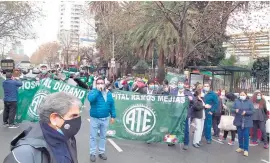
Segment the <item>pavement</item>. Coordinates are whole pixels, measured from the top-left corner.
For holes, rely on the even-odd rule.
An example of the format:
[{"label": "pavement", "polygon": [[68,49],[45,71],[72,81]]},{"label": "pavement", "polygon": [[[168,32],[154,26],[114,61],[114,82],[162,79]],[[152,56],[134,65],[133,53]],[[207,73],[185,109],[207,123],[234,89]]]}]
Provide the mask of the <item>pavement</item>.
[{"label": "pavement", "polygon": [[[122,140],[112,139],[108,139],[106,148],[107,152],[106,153],[108,157],[107,161],[97,159],[97,163],[140,163],[269,163],[269,150],[263,149],[263,144],[254,147],[250,147],[249,157],[245,157],[241,154],[235,152],[238,146],[237,144],[234,146],[230,146],[226,144],[222,144],[216,140],[213,140],[212,144],[208,145],[203,141],[203,146],[197,149],[190,146],[187,151],[182,151],[182,145],[177,145],[173,147],[169,147],[165,144],[161,144],[157,143],[153,144],[147,144],[143,142],[135,141]],[[90,163],[89,154],[89,118],[88,111],[89,105],[86,101],[86,106],[82,112],[82,125],[81,129],[76,137],[77,141],[78,155],[79,163]],[[10,151],[9,144],[12,139],[22,130],[22,128],[14,129],[10,129],[0,126],[0,142],[1,146],[0,151],[0,161],[3,160]],[[3,106],[2,101],[0,101],[0,120],[2,123],[2,112]],[[192,134],[191,137],[192,140]]]}]

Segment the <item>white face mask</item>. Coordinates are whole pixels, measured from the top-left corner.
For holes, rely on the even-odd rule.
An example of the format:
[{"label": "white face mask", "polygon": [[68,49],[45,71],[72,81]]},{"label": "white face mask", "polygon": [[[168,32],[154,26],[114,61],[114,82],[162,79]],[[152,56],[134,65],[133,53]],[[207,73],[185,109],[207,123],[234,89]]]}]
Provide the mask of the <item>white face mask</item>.
[{"label": "white face mask", "polygon": [[204,87],[204,91],[209,92],[210,88],[211,87]]},{"label": "white face mask", "polygon": [[105,90],[105,84],[97,84],[97,86],[96,86],[98,90],[103,91]]},{"label": "white face mask", "polygon": [[225,96],[225,92],[221,92],[221,95],[224,96]]},{"label": "white face mask", "polygon": [[246,101],[246,96],[240,96],[240,99],[244,101],[245,99]]}]

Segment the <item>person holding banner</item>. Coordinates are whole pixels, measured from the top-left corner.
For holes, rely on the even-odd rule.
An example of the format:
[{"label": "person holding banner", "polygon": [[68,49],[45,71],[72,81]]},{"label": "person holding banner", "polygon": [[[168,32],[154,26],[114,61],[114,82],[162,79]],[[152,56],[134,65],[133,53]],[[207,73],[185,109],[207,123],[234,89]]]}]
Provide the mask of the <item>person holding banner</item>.
[{"label": "person holding banner", "polygon": [[106,135],[107,129],[109,125],[109,120],[113,123],[114,123],[114,119],[116,116],[115,108],[114,104],[114,100],[112,96],[112,93],[105,88],[105,82],[102,78],[98,78],[94,81],[93,85],[94,83],[93,89],[89,92],[88,97],[91,106],[90,113],[90,159],[91,163],[96,161],[97,141],[97,137],[98,131],[100,131],[100,135],[99,133],[100,138],[98,146],[99,153],[99,157],[103,160],[107,160],[107,156],[105,155]]},{"label": "person holding banner", "polygon": [[80,106],[81,108],[82,104],[80,100],[74,96],[67,93],[62,92],[58,92],[46,96],[44,100],[40,105],[38,109],[40,118],[39,123],[32,124],[32,126],[25,130],[11,142],[11,150],[10,154],[6,157],[3,163],[16,163],[14,162],[23,163],[78,163],[77,154],[76,140],[74,136],[77,134],[80,129],[81,125]]},{"label": "person holding banner", "polygon": [[[192,101],[194,97],[192,93],[187,89],[186,90],[184,86],[185,78],[183,78],[178,81],[177,89],[171,89],[171,95],[177,96],[188,97],[189,101],[190,101],[190,105],[188,110],[188,114],[186,118],[184,133],[184,145],[183,150],[187,150],[188,149],[189,141],[189,135],[190,121],[192,110]],[[173,144],[167,144],[170,146],[175,145]]]},{"label": "person holding banner", "polygon": [[41,73],[37,75],[39,76],[36,77],[36,80],[39,80],[37,81],[50,77],[50,74],[48,73],[47,66],[46,65],[42,65],[41,68]]}]

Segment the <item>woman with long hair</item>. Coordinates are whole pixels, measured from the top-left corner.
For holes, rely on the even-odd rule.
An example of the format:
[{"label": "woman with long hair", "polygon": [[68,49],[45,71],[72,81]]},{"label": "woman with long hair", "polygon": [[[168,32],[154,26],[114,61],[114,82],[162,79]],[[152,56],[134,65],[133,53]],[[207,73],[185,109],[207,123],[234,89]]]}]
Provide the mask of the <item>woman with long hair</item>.
[{"label": "woman with long hair", "polygon": [[251,145],[258,145],[257,138],[257,129],[260,129],[261,131],[264,142],[264,148],[267,149],[268,149],[268,144],[267,140],[266,127],[267,113],[266,102],[262,95],[263,94],[259,92],[255,92],[251,100],[254,106],[254,110],[255,110],[254,114],[252,115],[253,123],[253,132],[252,141]]}]

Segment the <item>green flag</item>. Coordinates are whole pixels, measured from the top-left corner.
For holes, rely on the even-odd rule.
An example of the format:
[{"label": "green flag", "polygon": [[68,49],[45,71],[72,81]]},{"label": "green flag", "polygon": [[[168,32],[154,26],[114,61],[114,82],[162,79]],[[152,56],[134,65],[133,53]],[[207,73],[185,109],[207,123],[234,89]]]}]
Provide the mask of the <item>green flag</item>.
[{"label": "green flag", "polygon": [[106,135],[121,139],[136,140],[151,142],[181,143],[184,139],[184,134],[185,120],[186,120],[189,101],[186,97],[164,96],[143,95],[130,92],[121,91],[113,92],[113,96],[115,100],[115,105],[117,113],[116,123],[110,126]]},{"label": "green flag", "polygon": [[[20,99],[18,107],[18,111],[19,109],[21,111],[17,114],[22,114],[18,116],[18,122],[20,122],[23,120],[34,121],[34,122],[39,120],[37,109],[45,97],[49,94],[51,94],[57,92],[64,92],[69,93],[75,96],[80,99],[83,104],[87,94],[87,90],[76,87],[69,85],[68,84],[61,81],[58,81],[48,78],[41,81],[40,80],[40,85],[35,88],[37,89],[24,89],[20,90],[19,95],[19,99]],[[61,102],[60,100],[59,103]]]}]

